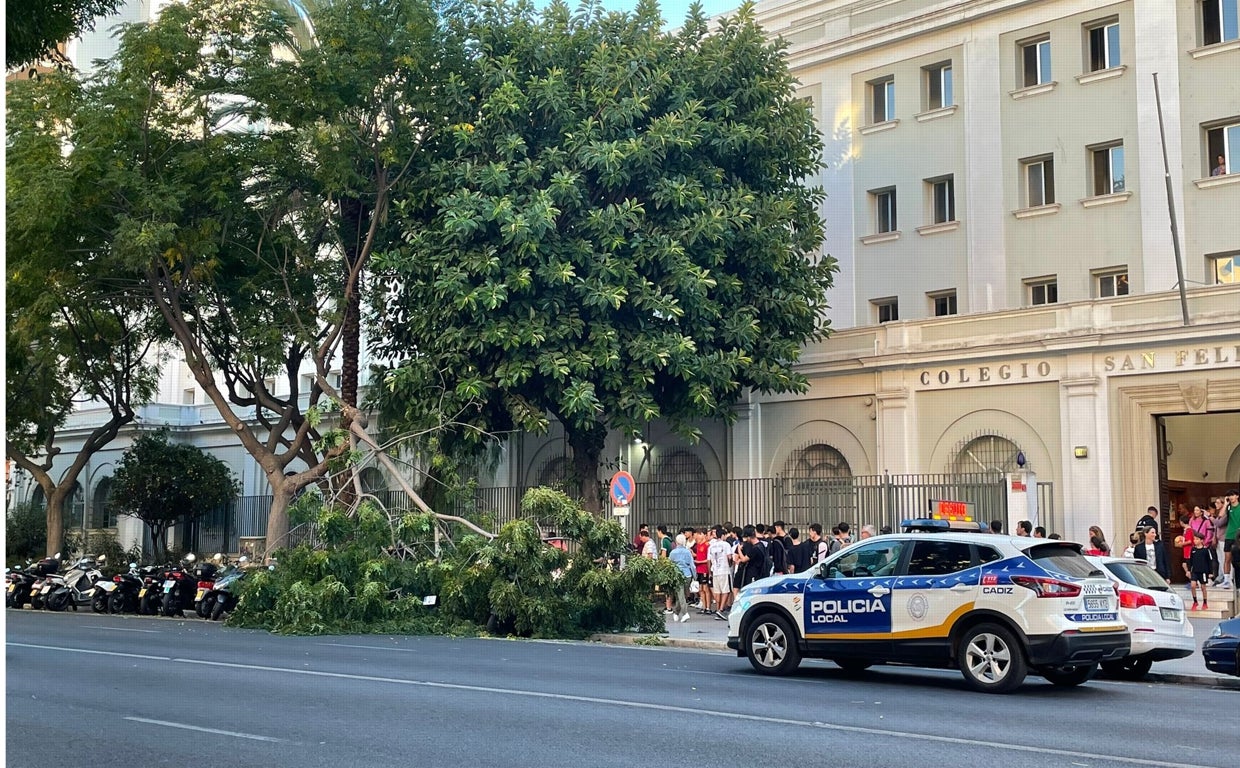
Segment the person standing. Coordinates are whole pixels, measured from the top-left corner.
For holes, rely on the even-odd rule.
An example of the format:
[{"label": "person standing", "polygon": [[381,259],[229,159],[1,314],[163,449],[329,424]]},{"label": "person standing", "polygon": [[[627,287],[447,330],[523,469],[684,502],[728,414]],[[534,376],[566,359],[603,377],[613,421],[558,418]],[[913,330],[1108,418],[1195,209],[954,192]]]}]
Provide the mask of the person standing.
[{"label": "person standing", "polygon": [[1155,529],[1156,535],[1158,530],[1158,509],[1153,506],[1149,506],[1145,514],[1137,521],[1136,530],[1138,533],[1143,535],[1145,529],[1151,527]]},{"label": "person standing", "polygon": [[1226,557],[1225,546],[1228,519],[1224,497],[1213,497],[1207,514],[1214,529],[1215,569],[1215,586],[1224,586],[1225,561]]},{"label": "person standing", "polygon": [[1092,544],[1094,537],[1097,537],[1099,543],[1096,547],[1102,556],[1111,556],[1111,549],[1102,530],[1099,526],[1094,525],[1089,527],[1089,537]]},{"label": "person standing", "polygon": [[1146,560],[1147,564],[1152,568],[1170,585],[1170,569],[1166,549],[1162,541],[1157,539],[1157,529],[1151,526],[1145,529],[1144,540],[1134,547],[1133,557]]},{"label": "person standing", "polygon": [[1220,154],[1216,156],[1216,163],[1211,172],[1212,177],[1227,175],[1227,164],[1225,155]]},{"label": "person standing", "polygon": [[1032,537],[1032,523],[1028,520],[1022,520],[1017,523],[1016,530],[1016,535],[1019,537]]},{"label": "person standing", "polygon": [[695,573],[692,552],[686,547],[687,542],[684,534],[678,534],[675,540],[675,545],[668,557],[679,569],[685,579],[685,583],[670,588],[675,601],[674,618],[686,623],[690,617],[685,592]]},{"label": "person standing", "polygon": [[709,540],[714,534],[710,529],[702,529],[694,532],[694,543],[692,549],[695,568],[695,575],[698,585],[698,610],[702,615],[715,611],[711,584],[710,571],[708,555],[709,547]]},{"label": "person standing", "polygon": [[808,540],[803,544],[806,546],[808,554],[807,558],[808,562],[808,567],[812,567],[826,558],[830,551],[829,546],[822,535],[823,530],[820,523],[812,523],[809,527]]},{"label": "person standing", "polygon": [[643,528],[639,530],[638,541],[642,557],[649,559],[658,559],[658,549],[653,540],[650,536],[649,531]]},{"label": "person standing", "polygon": [[1228,520],[1224,545],[1224,557],[1223,562],[1224,574],[1222,586],[1230,586],[1232,582],[1232,571],[1237,554],[1235,541],[1240,533],[1240,492],[1234,489],[1228,494],[1227,505],[1227,516]]},{"label": "person standing", "polygon": [[754,526],[745,526],[742,535],[745,542],[736,556],[738,567],[743,565],[744,573],[740,584],[742,588],[747,585],[765,577],[768,571],[768,565],[766,549],[759,542],[757,532]]},{"label": "person standing", "polygon": [[1206,545],[1202,533],[1193,532],[1194,543],[1189,559],[1190,581],[1190,589],[1193,599],[1192,610],[1198,610],[1198,601],[1197,594],[1199,588],[1201,593],[1202,609],[1208,610],[1208,594],[1207,590],[1209,577],[1212,565],[1211,551]]},{"label": "person standing", "polygon": [[713,531],[713,535],[708,545],[707,557],[709,562],[711,577],[711,586],[715,608],[715,616],[720,619],[726,619],[725,609],[730,606],[732,583],[731,562],[730,564],[731,547],[725,539],[726,532],[722,526],[716,526]]}]

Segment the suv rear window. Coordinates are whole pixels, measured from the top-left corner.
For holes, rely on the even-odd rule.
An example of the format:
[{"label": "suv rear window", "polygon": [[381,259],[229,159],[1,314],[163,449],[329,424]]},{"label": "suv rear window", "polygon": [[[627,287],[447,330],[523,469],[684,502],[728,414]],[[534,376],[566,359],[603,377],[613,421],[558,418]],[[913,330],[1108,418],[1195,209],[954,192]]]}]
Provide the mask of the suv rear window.
[{"label": "suv rear window", "polygon": [[1101,574],[1095,566],[1086,559],[1072,543],[1052,544],[1048,543],[1030,548],[1026,551],[1026,555],[1043,567],[1069,577],[1076,578],[1085,578]]}]

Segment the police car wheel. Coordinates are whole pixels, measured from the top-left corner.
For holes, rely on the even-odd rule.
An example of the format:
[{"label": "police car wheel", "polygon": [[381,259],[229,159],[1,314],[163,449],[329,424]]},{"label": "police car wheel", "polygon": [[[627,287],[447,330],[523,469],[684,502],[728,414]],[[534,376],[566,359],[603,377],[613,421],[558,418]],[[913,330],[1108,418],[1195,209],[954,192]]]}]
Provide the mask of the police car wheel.
[{"label": "police car wheel", "polygon": [[1091,678],[1097,668],[1097,664],[1084,664],[1080,665],[1042,667],[1039,672],[1046,680],[1054,685],[1068,687],[1081,685]]},{"label": "police car wheel", "polygon": [[958,654],[958,665],[966,681],[973,689],[984,692],[1001,693],[1010,691],[1021,685],[1027,674],[1027,666],[1022,649],[1010,631],[996,624],[981,624],[967,630],[961,639]]},{"label": "police car wheel", "polygon": [[772,675],[786,675],[794,671],[799,665],[800,655],[795,636],[785,619],[775,614],[765,614],[753,620],[748,626],[746,648],[747,656],[754,669],[762,673]]}]

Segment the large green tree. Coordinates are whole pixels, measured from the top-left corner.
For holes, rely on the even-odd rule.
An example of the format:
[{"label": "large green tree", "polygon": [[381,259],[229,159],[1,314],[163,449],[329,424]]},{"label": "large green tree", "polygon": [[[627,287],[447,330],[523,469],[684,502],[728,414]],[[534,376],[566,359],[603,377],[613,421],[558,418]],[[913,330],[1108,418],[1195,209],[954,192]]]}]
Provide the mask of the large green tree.
[{"label": "large green tree", "polygon": [[749,391],[799,391],[806,382],[793,368],[802,345],[825,334],[825,296],[836,265],[821,253],[820,190],[806,183],[821,166],[821,142],[808,107],[798,100],[778,42],[768,41],[748,4],[711,30],[696,7],[677,34],[664,34],[657,4],[643,0],[631,16],[555,3],[539,14],[528,4],[484,3],[466,22],[475,65],[468,82],[473,117],[455,127],[455,155],[435,168],[432,215],[415,205],[405,220],[407,247],[385,254],[380,263],[398,289],[379,317],[383,352],[397,359],[386,372],[382,396],[411,421],[426,408],[445,408],[487,430],[546,428],[548,414],[566,429],[577,483],[588,507],[598,509],[601,500],[592,487],[608,429],[637,433],[653,420],[665,420],[692,440],[701,419],[733,419],[733,405]]},{"label": "large green tree", "polygon": [[115,13],[121,0],[9,0],[5,4],[6,30],[6,68],[10,69],[35,62],[51,55],[56,46],[93,29],[99,18]]},{"label": "large green tree", "polygon": [[[6,181],[6,417],[5,454],[36,480],[46,501],[47,554],[60,550],[64,537],[64,509],[92,456],[102,449],[135,417],[135,408],[149,400],[155,389],[158,362],[151,350],[155,337],[153,310],[117,287],[112,271],[98,259],[100,242],[82,231],[100,222],[81,218],[83,210],[66,205],[65,188],[72,185],[94,196],[90,179],[71,179],[62,151],[68,113],[61,109],[77,96],[75,81],[57,74],[45,82],[15,81],[9,84]],[[92,408],[99,416],[67,464],[59,459],[64,425],[78,407]]]},{"label": "large green tree", "polygon": [[143,521],[150,531],[157,561],[162,561],[167,553],[166,533],[172,525],[191,523],[232,500],[239,491],[239,486],[225,463],[191,445],[170,443],[167,431],[139,434],[118,463],[114,477],[112,503],[117,513],[136,517]]}]

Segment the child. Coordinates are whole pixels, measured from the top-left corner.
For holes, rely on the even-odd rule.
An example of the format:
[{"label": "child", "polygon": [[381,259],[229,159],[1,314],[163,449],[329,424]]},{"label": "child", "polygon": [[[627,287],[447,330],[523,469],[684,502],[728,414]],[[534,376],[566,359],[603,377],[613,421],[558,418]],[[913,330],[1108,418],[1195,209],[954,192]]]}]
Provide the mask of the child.
[{"label": "child", "polygon": [[1195,532],[1193,536],[1194,545],[1192,549],[1189,561],[1189,567],[1191,571],[1190,587],[1193,599],[1192,611],[1198,609],[1197,592],[1200,587],[1202,602],[1201,608],[1208,611],[1208,594],[1206,590],[1212,567],[1212,561],[1209,549],[1204,546],[1204,535],[1200,532]]}]

